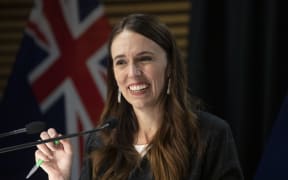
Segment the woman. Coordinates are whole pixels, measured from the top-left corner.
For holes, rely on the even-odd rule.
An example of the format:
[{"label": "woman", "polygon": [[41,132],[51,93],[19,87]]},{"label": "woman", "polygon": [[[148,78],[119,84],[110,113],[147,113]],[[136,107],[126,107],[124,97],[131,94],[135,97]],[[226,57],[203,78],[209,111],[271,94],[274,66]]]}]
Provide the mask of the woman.
[{"label": "woman", "polygon": [[[121,20],[113,29],[108,46],[109,50],[107,73],[108,90],[106,104],[99,124],[103,124],[110,116],[117,117],[118,125],[114,130],[106,130],[90,136],[87,141],[86,150],[88,155],[85,160],[80,179],[132,179],[178,180],[182,179],[207,180],[243,179],[241,170],[238,160],[233,138],[229,127],[224,121],[210,114],[197,110],[196,105],[188,94],[186,67],[184,62],[181,58],[174,39],[166,26],[158,21],[154,16],[139,14],[132,14]],[[48,173],[49,179],[69,179],[71,169],[72,149],[68,140],[61,140],[61,144],[56,146],[51,144],[38,145],[38,149],[35,154],[35,158],[45,160],[41,167]],[[60,135],[54,129],[50,129],[46,132],[41,133],[41,138],[46,139]]]}]

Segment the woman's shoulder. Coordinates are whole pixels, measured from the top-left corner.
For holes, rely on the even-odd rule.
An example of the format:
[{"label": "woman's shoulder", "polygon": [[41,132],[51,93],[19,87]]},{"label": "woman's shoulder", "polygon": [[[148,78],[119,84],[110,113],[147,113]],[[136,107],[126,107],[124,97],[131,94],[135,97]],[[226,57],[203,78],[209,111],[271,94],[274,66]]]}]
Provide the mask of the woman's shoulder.
[{"label": "woman's shoulder", "polygon": [[230,129],[230,127],[228,123],[223,119],[216,115],[206,111],[200,111],[196,114],[198,115],[199,127],[201,129],[203,129],[211,131],[216,131]]},{"label": "woman's shoulder", "polygon": [[209,112],[203,111],[199,112],[198,111],[198,116],[199,128],[201,136],[207,140],[210,139],[210,140],[213,139],[216,141],[221,140],[219,141],[227,140],[229,141],[234,138],[233,137],[231,129],[229,124],[223,119],[216,115]]},{"label": "woman's shoulder", "polygon": [[[242,171],[240,165],[237,154],[237,150],[235,144],[232,132],[228,123],[223,119],[218,116],[211,113],[202,111],[202,112],[197,113],[199,122],[199,127],[201,142],[202,146],[203,158],[197,159],[192,159],[194,169],[191,170],[191,179],[208,179],[214,177],[213,179],[243,179]],[[201,174],[203,177],[199,178]]]}]

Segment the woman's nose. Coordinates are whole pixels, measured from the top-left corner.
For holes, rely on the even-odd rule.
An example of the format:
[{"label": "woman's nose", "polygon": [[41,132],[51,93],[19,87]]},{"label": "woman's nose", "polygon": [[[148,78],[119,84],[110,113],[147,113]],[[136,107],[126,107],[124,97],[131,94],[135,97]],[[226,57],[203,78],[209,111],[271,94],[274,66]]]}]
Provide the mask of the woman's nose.
[{"label": "woman's nose", "polygon": [[141,68],[135,64],[131,64],[129,67],[129,72],[128,73],[130,77],[137,76],[141,75]]}]

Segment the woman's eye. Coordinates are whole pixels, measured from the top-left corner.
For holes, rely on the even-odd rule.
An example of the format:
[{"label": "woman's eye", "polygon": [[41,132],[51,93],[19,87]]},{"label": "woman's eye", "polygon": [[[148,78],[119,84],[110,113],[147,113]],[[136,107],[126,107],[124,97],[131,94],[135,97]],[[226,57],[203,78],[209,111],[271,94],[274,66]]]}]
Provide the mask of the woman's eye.
[{"label": "woman's eye", "polygon": [[122,59],[118,60],[116,60],[115,65],[122,65],[126,63],[126,61]]},{"label": "woman's eye", "polygon": [[138,59],[141,61],[151,61],[152,59],[152,57],[148,56],[143,56]]}]

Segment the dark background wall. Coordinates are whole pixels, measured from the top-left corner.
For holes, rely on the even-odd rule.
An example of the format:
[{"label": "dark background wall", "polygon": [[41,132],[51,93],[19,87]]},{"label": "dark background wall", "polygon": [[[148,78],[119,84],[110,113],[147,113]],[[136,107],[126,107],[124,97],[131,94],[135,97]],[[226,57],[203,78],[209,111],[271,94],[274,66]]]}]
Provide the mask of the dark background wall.
[{"label": "dark background wall", "polygon": [[264,1],[252,0],[219,1],[207,0],[191,0],[192,5],[190,27],[190,41],[189,54],[190,82],[192,93],[197,96],[201,97],[206,104],[207,109],[222,117],[229,122],[233,130],[237,144],[240,158],[246,179],[251,179],[254,175],[268,138],[281,106],[288,89],[288,73],[287,69],[288,65],[287,54],[287,38],[285,26],[287,22],[283,6],[280,1],[268,0]]}]

